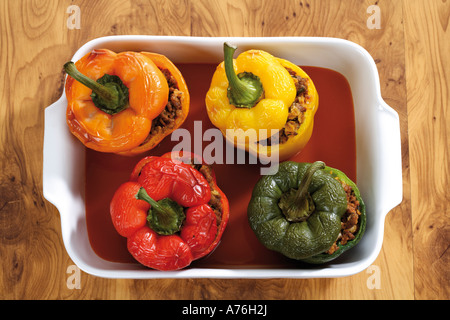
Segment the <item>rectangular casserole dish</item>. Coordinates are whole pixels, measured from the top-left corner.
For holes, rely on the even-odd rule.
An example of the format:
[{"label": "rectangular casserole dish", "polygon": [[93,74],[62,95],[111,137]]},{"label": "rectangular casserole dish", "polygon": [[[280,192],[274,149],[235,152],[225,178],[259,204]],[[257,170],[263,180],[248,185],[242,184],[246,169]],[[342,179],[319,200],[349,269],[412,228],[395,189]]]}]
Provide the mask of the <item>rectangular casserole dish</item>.
[{"label": "rectangular casserole dish", "polygon": [[45,119],[43,181],[44,197],[56,207],[60,213],[63,242],[70,258],[83,271],[96,276],[108,278],[154,279],[159,278],[317,278],[349,276],[361,272],[373,263],[381,249],[384,232],[384,222],[387,213],[402,201],[402,175],[400,129],[398,114],[384,102],[381,96],[378,72],[375,63],[367,51],[358,45],[343,39],[290,37],[276,38],[218,38],[155,36],[114,36],[95,39],[85,44],[74,55],[71,61],[76,61],[93,49],[106,48],[118,52],[127,50],[156,52],[165,55],[175,63],[220,63],[223,59],[223,42],[229,41],[237,45],[240,51],[258,48],[299,65],[320,67],[334,70],[345,76],[351,88],[354,103],[357,159],[357,175],[358,185],[367,207],[367,230],[360,243],[337,262],[305,269],[265,269],[190,268],[178,271],[164,272],[144,268],[138,264],[108,262],[97,256],[90,246],[87,232],[84,197],[85,179],[85,147],[70,134],[65,119],[67,102],[64,91],[61,98],[45,110]]}]

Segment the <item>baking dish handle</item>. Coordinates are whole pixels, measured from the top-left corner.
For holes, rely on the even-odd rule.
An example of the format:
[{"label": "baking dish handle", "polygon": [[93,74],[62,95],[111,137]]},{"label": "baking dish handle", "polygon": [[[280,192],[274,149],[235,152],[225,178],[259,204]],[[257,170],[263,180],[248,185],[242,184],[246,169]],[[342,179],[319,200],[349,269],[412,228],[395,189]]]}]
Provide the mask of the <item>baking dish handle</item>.
[{"label": "baking dish handle", "polygon": [[84,159],[84,152],[81,150],[82,146],[76,141],[67,128],[65,117],[67,101],[64,94],[64,92],[60,99],[45,109],[45,124],[44,135],[43,158],[43,193],[45,198],[59,209],[61,214],[63,206],[67,206],[70,202],[67,199],[77,198],[82,196],[79,190],[83,190],[84,172],[72,172],[66,168],[75,163],[83,163]]},{"label": "baking dish handle", "polygon": [[381,192],[384,198],[382,212],[385,212],[386,214],[402,202],[403,197],[402,164],[401,140],[399,116],[397,112],[388,105],[381,99],[380,105],[379,114],[380,141],[379,149],[382,156],[379,158],[381,169],[380,185],[383,189]]},{"label": "baking dish handle", "polygon": [[60,118],[59,112],[63,107],[63,95],[61,98],[45,109],[45,123],[43,151],[43,194],[46,199],[58,208],[57,188],[61,187],[54,183],[58,176],[57,169],[59,166],[57,162],[57,158],[54,153],[55,149],[57,133],[57,127],[60,122],[58,118]]}]

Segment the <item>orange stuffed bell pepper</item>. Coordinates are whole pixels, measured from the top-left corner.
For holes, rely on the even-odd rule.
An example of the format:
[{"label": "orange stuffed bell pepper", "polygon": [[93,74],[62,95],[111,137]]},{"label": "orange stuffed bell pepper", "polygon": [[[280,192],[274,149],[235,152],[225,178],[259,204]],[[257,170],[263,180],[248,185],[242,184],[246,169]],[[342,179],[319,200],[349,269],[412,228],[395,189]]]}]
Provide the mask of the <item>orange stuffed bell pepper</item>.
[{"label": "orange stuffed bell pepper", "polygon": [[267,52],[260,50],[249,50],[241,53],[237,58],[233,59],[234,52],[237,48],[225,42],[224,47],[224,61],[218,65],[212,79],[205,100],[207,112],[212,124],[219,128],[226,139],[236,146],[262,158],[273,157],[272,152],[277,153],[279,161],[287,160],[303,149],[312,135],[315,114],[318,108],[318,93],[311,78],[298,66],[286,60],[272,56]]},{"label": "orange stuffed bell pepper", "polygon": [[190,98],[187,86],[180,72],[167,57],[153,53],[125,52],[116,53],[106,49],[98,49],[87,54],[75,63],[71,62],[66,63],[64,67],[68,75],[65,87],[68,102],[67,115],[67,123],[71,132],[87,147],[102,152],[116,153],[126,155],[135,155],[151,149],[183,123],[189,111]]},{"label": "orange stuffed bell pepper", "polygon": [[151,156],[146,157],[137,163],[132,173],[129,181],[122,184],[115,193],[110,205],[111,216],[114,226],[119,234],[127,238],[127,247],[131,255],[139,262],[147,267],[159,270],[178,270],[189,266],[193,260],[202,258],[213,251],[218,245],[228,221],[229,209],[227,197],[217,186],[214,174],[209,166],[202,163],[195,165],[186,163],[194,163],[190,154],[177,158],[172,152],[161,157]]}]

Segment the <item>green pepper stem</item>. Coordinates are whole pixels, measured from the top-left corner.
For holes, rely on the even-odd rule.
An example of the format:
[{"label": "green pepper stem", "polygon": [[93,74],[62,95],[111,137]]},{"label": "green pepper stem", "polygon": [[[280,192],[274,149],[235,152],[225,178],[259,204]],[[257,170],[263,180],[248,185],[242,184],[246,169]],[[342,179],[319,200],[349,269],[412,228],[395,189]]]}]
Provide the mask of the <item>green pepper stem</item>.
[{"label": "green pepper stem", "polygon": [[288,221],[295,222],[299,222],[307,220],[310,215],[314,212],[315,206],[309,191],[308,191],[314,175],[316,171],[325,168],[325,163],[321,161],[316,161],[308,167],[299,186],[297,190],[293,189],[289,192],[282,195],[279,205],[282,210]]},{"label": "green pepper stem", "polygon": [[305,198],[308,193],[308,190],[310,185],[312,181],[313,176],[316,171],[325,168],[325,163],[321,161],[316,161],[308,168],[301,182],[297,192],[296,199],[299,203],[300,202]]},{"label": "green pepper stem", "polygon": [[151,207],[148,213],[147,220],[149,225],[153,230],[159,234],[164,235],[170,235],[175,233],[179,231],[183,222],[185,218],[183,208],[174,201],[168,198],[165,198],[159,201],[156,201],[149,196],[145,189],[141,187],[136,195],[137,199],[145,201],[151,205]]},{"label": "green pepper stem", "polygon": [[142,187],[141,187],[138,192],[136,196],[137,199],[146,201],[148,203],[155,209],[163,213],[168,214],[169,214],[165,209],[165,208],[159,205],[159,203],[149,196],[145,189]]},{"label": "green pepper stem", "polygon": [[246,72],[236,75],[233,65],[233,56],[237,48],[225,42],[224,45],[224,64],[226,76],[229,83],[228,92],[228,98],[231,104],[243,108],[253,108],[263,95],[263,88],[259,77],[248,72]]},{"label": "green pepper stem", "polygon": [[100,84],[86,76],[80,72],[78,70],[73,62],[69,60],[64,66],[64,70],[73,78],[84,85],[89,88],[96,93],[101,97],[106,100],[112,100],[118,98],[118,92],[112,88],[109,88],[105,86]]},{"label": "green pepper stem", "polygon": [[92,94],[91,96],[94,103],[99,109],[109,114],[114,114],[124,109],[128,103],[128,89],[122,82],[119,77],[106,74],[96,82],[80,72],[72,61],[68,61],[64,66],[66,73],[76,80],[92,90]]}]

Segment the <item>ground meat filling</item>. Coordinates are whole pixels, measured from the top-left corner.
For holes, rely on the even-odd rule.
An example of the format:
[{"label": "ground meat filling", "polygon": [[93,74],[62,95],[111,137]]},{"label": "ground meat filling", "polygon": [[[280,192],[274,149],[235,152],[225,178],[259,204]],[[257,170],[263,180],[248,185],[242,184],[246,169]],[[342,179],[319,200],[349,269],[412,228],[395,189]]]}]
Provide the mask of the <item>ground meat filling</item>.
[{"label": "ground meat filling", "polygon": [[216,216],[217,227],[221,224],[222,217],[222,213],[223,209],[222,204],[222,198],[220,193],[217,189],[216,183],[215,183],[211,166],[203,164],[191,164],[192,167],[198,171],[204,176],[208,183],[210,187],[211,194],[211,198],[208,204],[213,210]]},{"label": "ground meat filling", "polygon": [[152,126],[149,134],[145,141],[141,144],[145,144],[153,135],[163,134],[166,130],[173,129],[175,125],[176,119],[183,115],[182,104],[182,98],[183,92],[179,90],[178,84],[176,80],[170,72],[166,69],[161,69],[161,71],[165,77],[168,83],[169,89],[169,97],[168,102],[165,108],[152,122]]},{"label": "ground meat filling", "polygon": [[[309,80],[308,78],[304,78],[298,75],[291,68],[285,68],[289,73],[294,81],[297,92],[295,99],[293,103],[290,107],[287,121],[285,125],[278,133],[279,144],[283,144],[291,137],[296,136],[301,125],[304,121],[305,117],[305,112],[308,110],[305,106],[310,97],[308,94],[308,88]],[[259,142],[263,145],[270,146],[273,139],[269,138]]]},{"label": "ground meat filling", "polygon": [[343,186],[347,196],[347,209],[345,213],[341,219],[341,231],[336,241],[326,253],[332,254],[338,250],[339,248],[338,244],[343,245],[347,244],[348,241],[355,239],[355,235],[359,228],[358,221],[359,223],[359,216],[361,215],[360,208],[360,203],[357,199],[355,194],[352,188],[340,180],[341,185]]}]

